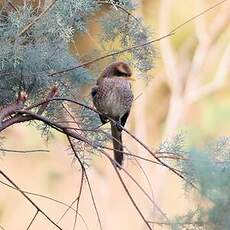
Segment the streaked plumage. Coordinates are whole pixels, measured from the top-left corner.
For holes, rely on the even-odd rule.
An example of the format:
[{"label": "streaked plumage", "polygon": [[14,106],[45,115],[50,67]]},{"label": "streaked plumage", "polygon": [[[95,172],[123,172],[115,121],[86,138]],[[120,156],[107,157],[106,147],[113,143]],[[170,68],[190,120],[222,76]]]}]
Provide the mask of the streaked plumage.
[{"label": "streaked plumage", "polygon": [[[128,117],[131,107],[133,99],[133,95],[131,89],[129,81],[128,81],[131,76],[131,71],[129,67],[126,63],[122,62],[116,62],[111,64],[105,69],[100,77],[97,82],[97,84],[92,90],[93,102],[97,110],[101,113],[100,117],[103,124],[107,122],[108,117],[114,120],[124,126]],[[111,121],[111,127],[113,139],[114,153],[115,159],[119,165],[122,165],[123,157],[123,151],[121,131],[118,125]]]}]

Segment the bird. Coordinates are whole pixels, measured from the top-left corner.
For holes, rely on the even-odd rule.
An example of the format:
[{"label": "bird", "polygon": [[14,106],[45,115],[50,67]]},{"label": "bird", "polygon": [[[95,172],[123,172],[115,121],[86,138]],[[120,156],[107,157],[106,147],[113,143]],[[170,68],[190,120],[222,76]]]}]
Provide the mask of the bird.
[{"label": "bird", "polygon": [[123,151],[122,136],[122,127],[124,127],[129,116],[133,100],[133,94],[131,89],[131,85],[129,80],[136,80],[132,77],[132,73],[131,69],[127,63],[121,61],[117,61],[112,63],[107,66],[101,74],[97,81],[95,86],[91,89],[91,94],[94,106],[99,113],[99,116],[102,123],[103,124],[110,122],[111,126],[112,139],[113,143],[114,159],[116,163],[116,166],[120,169],[122,165],[124,157]]}]

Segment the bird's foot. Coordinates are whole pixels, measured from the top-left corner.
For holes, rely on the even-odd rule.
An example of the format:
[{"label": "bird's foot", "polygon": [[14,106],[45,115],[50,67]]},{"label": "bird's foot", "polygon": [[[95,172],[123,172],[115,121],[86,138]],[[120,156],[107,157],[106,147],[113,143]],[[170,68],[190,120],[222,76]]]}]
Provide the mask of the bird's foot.
[{"label": "bird's foot", "polygon": [[122,125],[121,127],[121,123],[122,122],[118,121],[116,123],[116,128],[121,132],[123,129]]}]

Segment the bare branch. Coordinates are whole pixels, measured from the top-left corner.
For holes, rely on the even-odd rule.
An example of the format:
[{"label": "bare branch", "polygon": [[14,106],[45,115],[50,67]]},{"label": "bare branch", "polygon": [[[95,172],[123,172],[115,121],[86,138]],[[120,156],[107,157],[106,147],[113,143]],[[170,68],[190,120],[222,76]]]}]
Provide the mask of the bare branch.
[{"label": "bare branch", "polygon": [[[135,161],[142,172],[144,176],[144,177],[146,180],[149,187],[151,193],[151,197],[154,202],[153,204],[152,202],[152,213],[150,215],[154,217],[155,217],[155,212],[156,210],[160,210],[160,213],[163,213],[162,216],[165,217],[166,221],[169,221],[170,222],[167,216],[162,210],[156,202],[155,200],[153,188],[151,183],[150,180],[149,176],[148,176],[146,171],[142,165],[141,165],[137,159],[135,159]],[[152,229],[154,230],[154,224],[152,224]]]},{"label": "bare branch", "polygon": [[48,150],[44,150],[40,149],[34,150],[16,150],[8,149],[0,148],[0,151],[4,152],[19,153],[28,153],[43,152],[51,152]]},{"label": "bare branch", "polygon": [[109,157],[109,159],[112,165],[113,166],[116,173],[122,185],[125,190],[125,191],[133,205],[143,220],[146,225],[148,229],[152,230],[152,229],[148,222],[139,208],[133,198],[128,189],[119,172],[117,168],[117,166],[114,160],[113,159]]},{"label": "bare branch", "polygon": [[98,1],[98,3],[103,4],[111,5],[119,9],[120,9],[130,16],[135,20],[138,22],[138,19],[131,13],[126,9],[120,5],[112,2],[102,1]]},{"label": "bare branch", "polygon": [[[176,93],[180,93],[181,91],[181,78],[178,70],[177,63],[177,59],[174,51],[172,46],[170,42],[170,38],[169,37],[160,41],[161,47],[162,58],[163,60],[169,87],[171,87],[171,90]],[[169,31],[170,13],[170,7],[173,1],[169,0],[163,0],[162,2],[161,0],[160,13],[160,17],[159,21],[160,27],[160,33],[163,34],[167,32],[165,31]]]},{"label": "bare branch", "polygon": [[[81,170],[81,178],[79,191],[77,196],[73,201],[71,204],[65,211],[58,221],[57,224],[60,223],[60,222],[64,217],[67,213],[72,207],[77,200],[77,202],[75,214],[73,229],[74,230],[76,226],[77,222],[78,211],[79,209],[80,200],[82,192],[84,181],[84,170]],[[68,138],[69,143],[72,140],[67,136]]]},{"label": "bare branch", "polygon": [[[123,130],[136,141],[145,149],[160,163],[161,163],[161,165],[167,168],[172,172],[181,178],[186,181],[186,178],[175,170],[175,169],[170,166],[164,162],[152,151],[140,140],[131,133],[126,129],[123,126],[122,128]],[[189,183],[192,187],[196,188],[196,186],[190,183]]]},{"label": "bare branch", "polygon": [[220,1],[206,9],[195,15],[187,20],[183,23],[175,27],[171,32],[173,33],[175,32],[180,28],[187,24],[195,19],[196,19],[208,12],[223,4],[225,2],[229,0],[223,0],[221,1]]},{"label": "bare branch", "polygon": [[110,53],[106,55],[93,59],[72,67],[67,69],[54,72],[48,74],[48,76],[60,75],[65,74],[78,68],[84,67],[94,63],[101,60],[105,59],[109,57],[115,56],[119,54],[127,52],[133,49],[136,49],[145,46],[150,45],[150,44],[161,40],[162,39],[170,36],[174,34],[168,34],[166,35],[161,37],[150,41],[145,43],[129,47],[129,48],[121,50],[116,52]]},{"label": "bare branch", "polygon": [[27,99],[28,96],[27,96],[26,92],[22,91],[21,92],[20,91],[17,99],[15,103],[9,105],[4,108],[3,107],[0,111],[0,127],[1,127],[3,120],[8,117],[12,114],[16,112],[15,111],[23,108],[24,104]]},{"label": "bare branch", "polygon": [[48,76],[52,76],[65,74],[78,68],[84,67],[96,62],[112,56],[115,56],[122,53],[145,46],[147,46],[151,44],[159,41],[163,39],[171,36],[176,34],[176,33],[180,28],[194,20],[204,14],[210,11],[227,1],[228,0],[223,0],[219,2],[206,9],[185,21],[185,22],[180,24],[173,29],[168,33],[165,35],[161,36],[158,38],[141,44],[135,45],[125,49],[115,52],[99,57],[85,62],[67,69],[58,71],[51,73],[48,74]]},{"label": "bare branch", "polygon": [[88,186],[90,193],[94,208],[96,213],[100,228],[102,230],[102,225],[99,214],[95,200],[92,190],[91,185],[89,180],[88,175],[83,164],[80,159],[74,147],[74,145],[71,140],[70,137],[71,136],[67,134],[67,138],[71,147],[71,150],[72,148],[74,154],[80,165],[82,170],[84,173]]},{"label": "bare branch", "polygon": [[128,171],[123,168],[122,169],[128,176],[137,186],[150,201],[159,212],[166,220],[170,222],[169,218],[167,216],[159,207],[156,203],[143,188],[136,180]]},{"label": "bare branch", "polygon": [[56,227],[61,230],[63,229],[55,223],[47,214],[34,203],[31,199],[31,198],[28,197],[14,182],[1,170],[0,169],[0,174],[15,187],[22,195],[23,196],[33,205],[31,206],[34,206],[38,212],[39,212],[50,222]]},{"label": "bare branch", "polygon": [[[199,43],[200,43],[205,40],[207,40],[209,36],[208,33],[208,28],[205,15],[203,15],[199,18],[200,19],[194,22],[195,26],[196,35],[198,39]],[[206,2],[203,0],[196,0],[196,3],[197,7],[195,8],[199,9],[206,8]]]},{"label": "bare branch", "polygon": [[[22,110],[17,112],[20,114],[23,115],[29,115],[27,116],[21,116],[26,120],[31,120],[35,119],[44,122],[55,129],[72,137],[84,142],[89,145],[96,148],[101,147],[96,145],[89,140],[75,132],[62,125],[55,122],[53,122],[44,117],[26,110]],[[167,168],[178,176],[182,178],[184,180],[186,180],[184,176],[179,173],[173,168],[164,162],[152,151],[141,141],[132,134],[126,129],[123,127],[121,127],[124,131],[141,145],[158,161],[161,165]],[[96,110],[88,106],[71,99],[54,98],[49,100],[50,101],[58,100],[62,101],[65,100],[84,107],[98,113]],[[21,122],[21,120],[19,116],[19,121],[14,122],[17,123]],[[110,119],[112,122],[116,122],[114,120]],[[194,188],[195,186],[191,184]],[[42,102],[45,103],[47,102]]]},{"label": "bare branch", "polygon": [[79,191],[77,198],[76,212],[74,220],[73,230],[75,229],[77,222],[77,215],[79,208],[80,200],[82,192],[84,181],[84,172],[82,169],[82,172]]},{"label": "bare branch", "polygon": [[223,55],[221,59],[216,73],[212,81],[203,86],[200,87],[189,94],[187,95],[187,99],[188,99],[190,103],[198,101],[199,99],[220,89],[225,86],[227,75],[228,77],[230,66],[230,46],[228,46],[225,50]]},{"label": "bare branch", "polygon": [[41,115],[46,109],[48,105],[50,99],[51,99],[57,96],[58,94],[58,87],[54,86],[55,87],[52,87],[46,99],[47,103],[42,104],[37,113]]},{"label": "bare branch", "polygon": [[18,10],[14,4],[10,1],[7,1],[7,3],[14,11],[18,11]]},{"label": "bare branch", "polygon": [[187,74],[187,81],[186,79],[187,84],[185,90],[185,95],[193,94],[200,85],[200,83],[202,75],[202,67],[208,57],[211,45],[219,38],[222,33],[220,32],[225,29],[226,24],[228,23],[230,18],[229,9],[228,5],[227,4],[226,9],[224,8],[206,28],[207,32],[207,36],[202,36],[202,39],[200,39],[198,45],[195,50],[191,64],[190,70]]},{"label": "bare branch", "polygon": [[[85,225],[88,230],[88,227],[84,219],[81,214],[77,210],[72,207],[73,203],[75,203],[76,200],[69,205],[69,204],[64,203],[64,202],[53,198],[48,196],[36,193],[23,190],[22,191],[26,194],[27,194],[37,197],[46,199],[62,205],[68,208],[67,209],[67,210],[71,210],[75,212],[75,213],[77,212],[80,217]],[[18,191],[18,189],[0,180],[0,183],[10,188]],[[61,221],[62,217],[56,222],[57,225]],[[65,212],[63,215],[64,216]]]},{"label": "bare branch", "polygon": [[39,213],[39,210],[36,210],[35,214],[30,222],[28,228],[27,226],[26,230],[29,230],[33,223],[35,219]]},{"label": "bare branch", "polygon": [[[72,211],[76,212],[76,208],[75,210],[71,205],[69,205],[63,202],[58,200],[51,197],[40,194],[27,191],[23,190],[22,190],[24,193],[37,197],[43,198],[57,203],[67,207],[67,208],[72,210]],[[18,189],[0,180],[0,183],[8,187],[18,191]],[[83,220],[82,216],[78,213],[78,214],[82,219]]]}]

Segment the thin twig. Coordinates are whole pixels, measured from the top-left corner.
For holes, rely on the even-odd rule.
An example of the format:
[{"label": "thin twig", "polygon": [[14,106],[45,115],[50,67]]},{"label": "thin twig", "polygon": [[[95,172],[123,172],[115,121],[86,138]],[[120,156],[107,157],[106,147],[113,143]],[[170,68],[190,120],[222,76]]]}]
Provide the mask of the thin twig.
[{"label": "thin twig", "polygon": [[162,216],[168,221],[170,221],[168,217],[166,215],[159,207],[155,202],[143,188],[136,180],[128,171],[123,168],[122,169],[128,176],[137,186],[143,193],[151,202],[157,209]]},{"label": "thin twig", "polygon": [[118,4],[110,2],[104,1],[98,1],[98,3],[103,4],[111,5],[116,7],[120,9],[130,16],[136,21],[138,22],[138,20],[135,16],[122,6]]},{"label": "thin twig", "polygon": [[[66,214],[72,207],[77,200],[77,203],[75,213],[74,223],[73,230],[74,230],[77,222],[77,219],[79,207],[80,200],[83,187],[84,181],[84,172],[85,171],[81,170],[82,175],[81,176],[80,186],[79,190],[78,195],[73,201],[70,205],[65,211],[58,221],[57,223],[61,223],[60,222],[64,217]],[[87,228],[88,230],[88,227],[86,224]],[[69,141],[71,141],[70,138]]]},{"label": "thin twig", "polygon": [[42,13],[38,16],[31,22],[28,24],[19,32],[18,37],[19,37],[25,34],[38,20],[44,15],[53,7],[57,0],[53,0]]},{"label": "thin twig", "polygon": [[[151,229],[151,227],[148,223],[141,211],[137,205],[135,201],[129,191],[118,170],[117,168],[118,164],[115,160],[110,157],[105,151],[101,150],[102,153],[108,158],[115,170],[115,171],[117,174],[121,183],[127,194],[130,200],[141,217],[149,229]],[[121,166],[119,164],[119,168],[123,170],[128,176],[140,189],[148,198],[152,203],[158,207],[152,199],[148,194],[142,187],[134,178],[128,171]],[[158,211],[168,220],[169,220],[165,214],[159,208]]]},{"label": "thin twig", "polygon": [[28,228],[27,226],[26,230],[29,230],[33,223],[35,219],[39,213],[39,210],[36,210],[35,214],[30,222]]},{"label": "thin twig", "polygon": [[[66,208],[70,209],[76,213],[77,210],[72,207],[72,205],[69,205],[61,201],[48,196],[36,193],[23,190],[21,190],[25,193],[29,195],[31,195],[37,197],[43,198],[54,202],[62,205],[68,207]],[[0,183],[8,187],[18,191],[18,189],[14,187],[13,186],[6,183],[0,180]],[[84,219],[81,215],[80,213],[77,214],[80,216],[86,227],[88,230],[88,227]],[[58,222],[57,223],[58,225]]]},{"label": "thin twig", "polygon": [[17,186],[18,185],[14,183],[2,170],[0,170],[0,174],[15,187],[22,195],[23,196],[35,207],[37,211],[41,213],[45,218],[46,216],[46,220],[47,218],[49,222],[50,222],[56,227],[60,230],[62,230],[62,228],[55,223],[47,214],[34,203],[31,199],[32,198],[30,198]]},{"label": "thin twig", "polygon": [[136,203],[129,191],[119,172],[117,168],[116,162],[112,159],[113,158],[108,157],[118,177],[125,191],[133,205],[141,217],[144,222],[148,228],[149,230],[153,230],[152,229],[148,222],[139,208]]},{"label": "thin twig", "polygon": [[66,73],[74,70],[81,67],[87,66],[93,63],[104,59],[113,56],[115,56],[122,53],[145,46],[147,46],[151,44],[159,41],[163,39],[171,36],[176,34],[176,33],[180,28],[194,20],[204,14],[210,11],[227,1],[228,0],[223,0],[219,2],[204,10],[180,24],[173,29],[168,33],[165,35],[159,37],[159,38],[152,40],[148,41],[144,43],[132,46],[125,49],[102,56],[85,62],[81,64],[77,65],[67,69],[58,71],[48,74],[48,76],[52,76],[57,75],[64,74]]},{"label": "thin twig", "polygon": [[160,159],[154,152],[150,150],[148,146],[146,145],[140,140],[126,129],[123,127],[121,127],[122,129],[123,130],[131,137],[136,141],[145,149],[160,163],[161,163],[161,165],[167,168],[172,172],[181,178],[188,183],[193,187],[196,188],[196,186],[191,183],[187,181],[185,177],[179,173],[178,172],[178,171],[173,168]]},{"label": "thin twig", "polygon": [[[72,208],[67,204],[61,201],[55,199],[48,196],[43,195],[27,191],[23,190],[22,190],[24,193],[34,196],[47,199],[63,205],[67,207],[70,207],[73,211],[77,211],[76,210]],[[8,187],[18,191],[18,189],[0,180],[0,183]]]},{"label": "thin twig", "polygon": [[63,70],[58,71],[48,74],[48,76],[51,76],[65,74],[78,68],[84,67],[96,62],[107,58],[113,56],[115,56],[122,53],[145,46],[149,45],[153,43],[161,40],[162,39],[174,35],[170,33],[161,37],[147,42],[142,44],[135,45],[130,47],[116,52],[110,53],[106,55],[90,60],[76,66],[74,66],[70,68]]},{"label": "thin twig", "polygon": [[0,148],[0,151],[5,152],[20,153],[27,153],[42,152],[51,152],[48,150],[44,150],[40,149],[34,150],[16,150],[8,149]]},{"label": "thin twig", "polygon": [[[164,162],[153,152],[141,141],[126,129],[123,127],[121,127],[126,133],[134,139],[146,149],[154,158],[164,166],[168,168],[171,171],[183,179],[186,180],[184,176],[180,174],[174,169],[172,167],[168,165]],[[93,108],[89,106],[85,105],[84,104],[71,99],[65,98],[66,99],[60,98],[54,98],[49,101],[55,100],[53,101],[58,100],[62,101],[65,100],[71,102],[80,106],[82,106],[90,110],[100,114],[98,111]],[[108,120],[110,120],[114,122],[114,120],[110,119]],[[38,106],[39,106],[39,104],[35,105]],[[192,185],[193,187],[195,186],[193,185]]]},{"label": "thin twig", "polygon": [[162,216],[168,221],[166,222],[170,222],[169,218],[167,216],[161,209],[157,204],[155,201],[154,196],[153,189],[149,178],[146,172],[143,167],[136,158],[135,160],[138,166],[141,170],[146,180],[151,192],[152,198],[151,196],[153,203],[152,201],[153,209],[153,213],[155,212],[155,208],[159,211]]},{"label": "thin twig", "polygon": [[[61,130],[65,133],[77,139],[97,148],[99,146],[97,146],[85,138],[75,132],[74,133],[70,130],[64,126],[55,122],[52,122],[50,121],[46,118],[37,114],[27,111],[28,109],[27,107],[27,110],[18,111],[18,113],[25,114],[33,116],[29,118],[32,119],[30,120],[35,119],[40,120],[46,123],[52,127],[59,131]],[[175,169],[170,166],[164,162],[152,151],[141,141],[126,129],[123,127],[121,127],[124,131],[141,145],[163,166],[167,168],[181,178],[186,181],[186,178],[175,170]],[[53,98],[49,100],[48,101],[53,101],[57,100],[62,101],[68,101],[73,103],[84,107],[90,110],[100,114],[100,113],[93,108],[77,101],[71,99],[65,98],[66,99],[60,98]],[[48,102],[46,101],[39,103],[36,106],[43,104]],[[115,121],[109,118],[112,122],[116,122]],[[196,186],[192,184],[191,184],[194,188]],[[5,124],[1,125],[4,126],[4,125]],[[32,108],[34,107],[29,107]],[[1,132],[1,128],[0,130]]]},{"label": "thin twig", "polygon": [[195,15],[187,20],[183,23],[177,26],[172,30],[171,29],[170,33],[174,33],[179,29],[185,25],[189,23],[195,19],[208,12],[212,10],[225,2],[229,0],[223,0],[221,1],[220,1],[206,9]]},{"label": "thin twig", "polygon": [[79,208],[80,200],[82,192],[84,181],[84,171],[82,170],[81,180],[80,185],[78,196],[76,208],[76,212],[74,220],[73,230],[76,228],[77,220],[77,215]]},{"label": "thin twig", "polygon": [[14,4],[10,1],[8,1],[6,2],[10,5],[8,6],[12,6],[11,7],[14,11],[18,11],[18,10]]},{"label": "thin twig", "polygon": [[27,99],[28,96],[26,92],[24,91],[20,91],[16,100],[14,103],[8,105],[0,110],[0,128],[3,122],[5,118],[6,119],[11,115],[14,113],[15,113],[16,110],[21,109],[24,107],[24,104]]},{"label": "thin twig", "polygon": [[99,214],[96,204],[94,196],[92,190],[91,185],[89,180],[88,175],[83,164],[80,159],[79,156],[78,156],[73,144],[71,141],[70,137],[68,134],[66,135],[72,150],[82,169],[85,175],[86,180],[89,188],[90,193],[94,208],[96,213],[100,228],[102,230],[102,225]]},{"label": "thin twig", "polygon": [[58,94],[58,87],[54,86],[55,87],[52,87],[46,99],[47,101],[47,103],[45,103],[42,105],[41,106],[38,111],[37,113],[41,115],[47,108],[49,102],[48,100],[53,98],[57,96]]},{"label": "thin twig", "polygon": [[[163,166],[167,168],[181,178],[186,181],[186,179],[184,176],[177,172],[177,170],[176,170],[164,162],[152,151],[141,141],[126,129],[123,127],[121,127],[124,131],[142,146]],[[54,98],[49,101],[59,100],[61,101],[65,100],[76,104],[84,107],[95,112],[101,114],[93,108],[84,104],[70,99]],[[51,126],[51,122],[45,118],[37,115],[26,110],[27,111],[23,110],[25,111],[20,111],[20,113],[25,114],[32,115],[34,118],[39,120],[39,119],[44,122],[45,121],[49,123]],[[77,138],[78,139],[93,146],[94,144],[90,142],[85,138],[77,134],[74,134],[74,137],[76,138],[75,136],[78,135]],[[54,122],[53,122],[52,125],[57,129],[58,126],[59,128],[60,129],[66,128]],[[110,118],[108,119],[112,121],[112,122],[116,122]],[[195,189],[195,185],[191,184],[193,188],[194,187]],[[66,130],[64,131],[70,132],[70,130]],[[73,136],[72,134],[69,136]],[[37,105],[39,105],[38,103]]]}]

